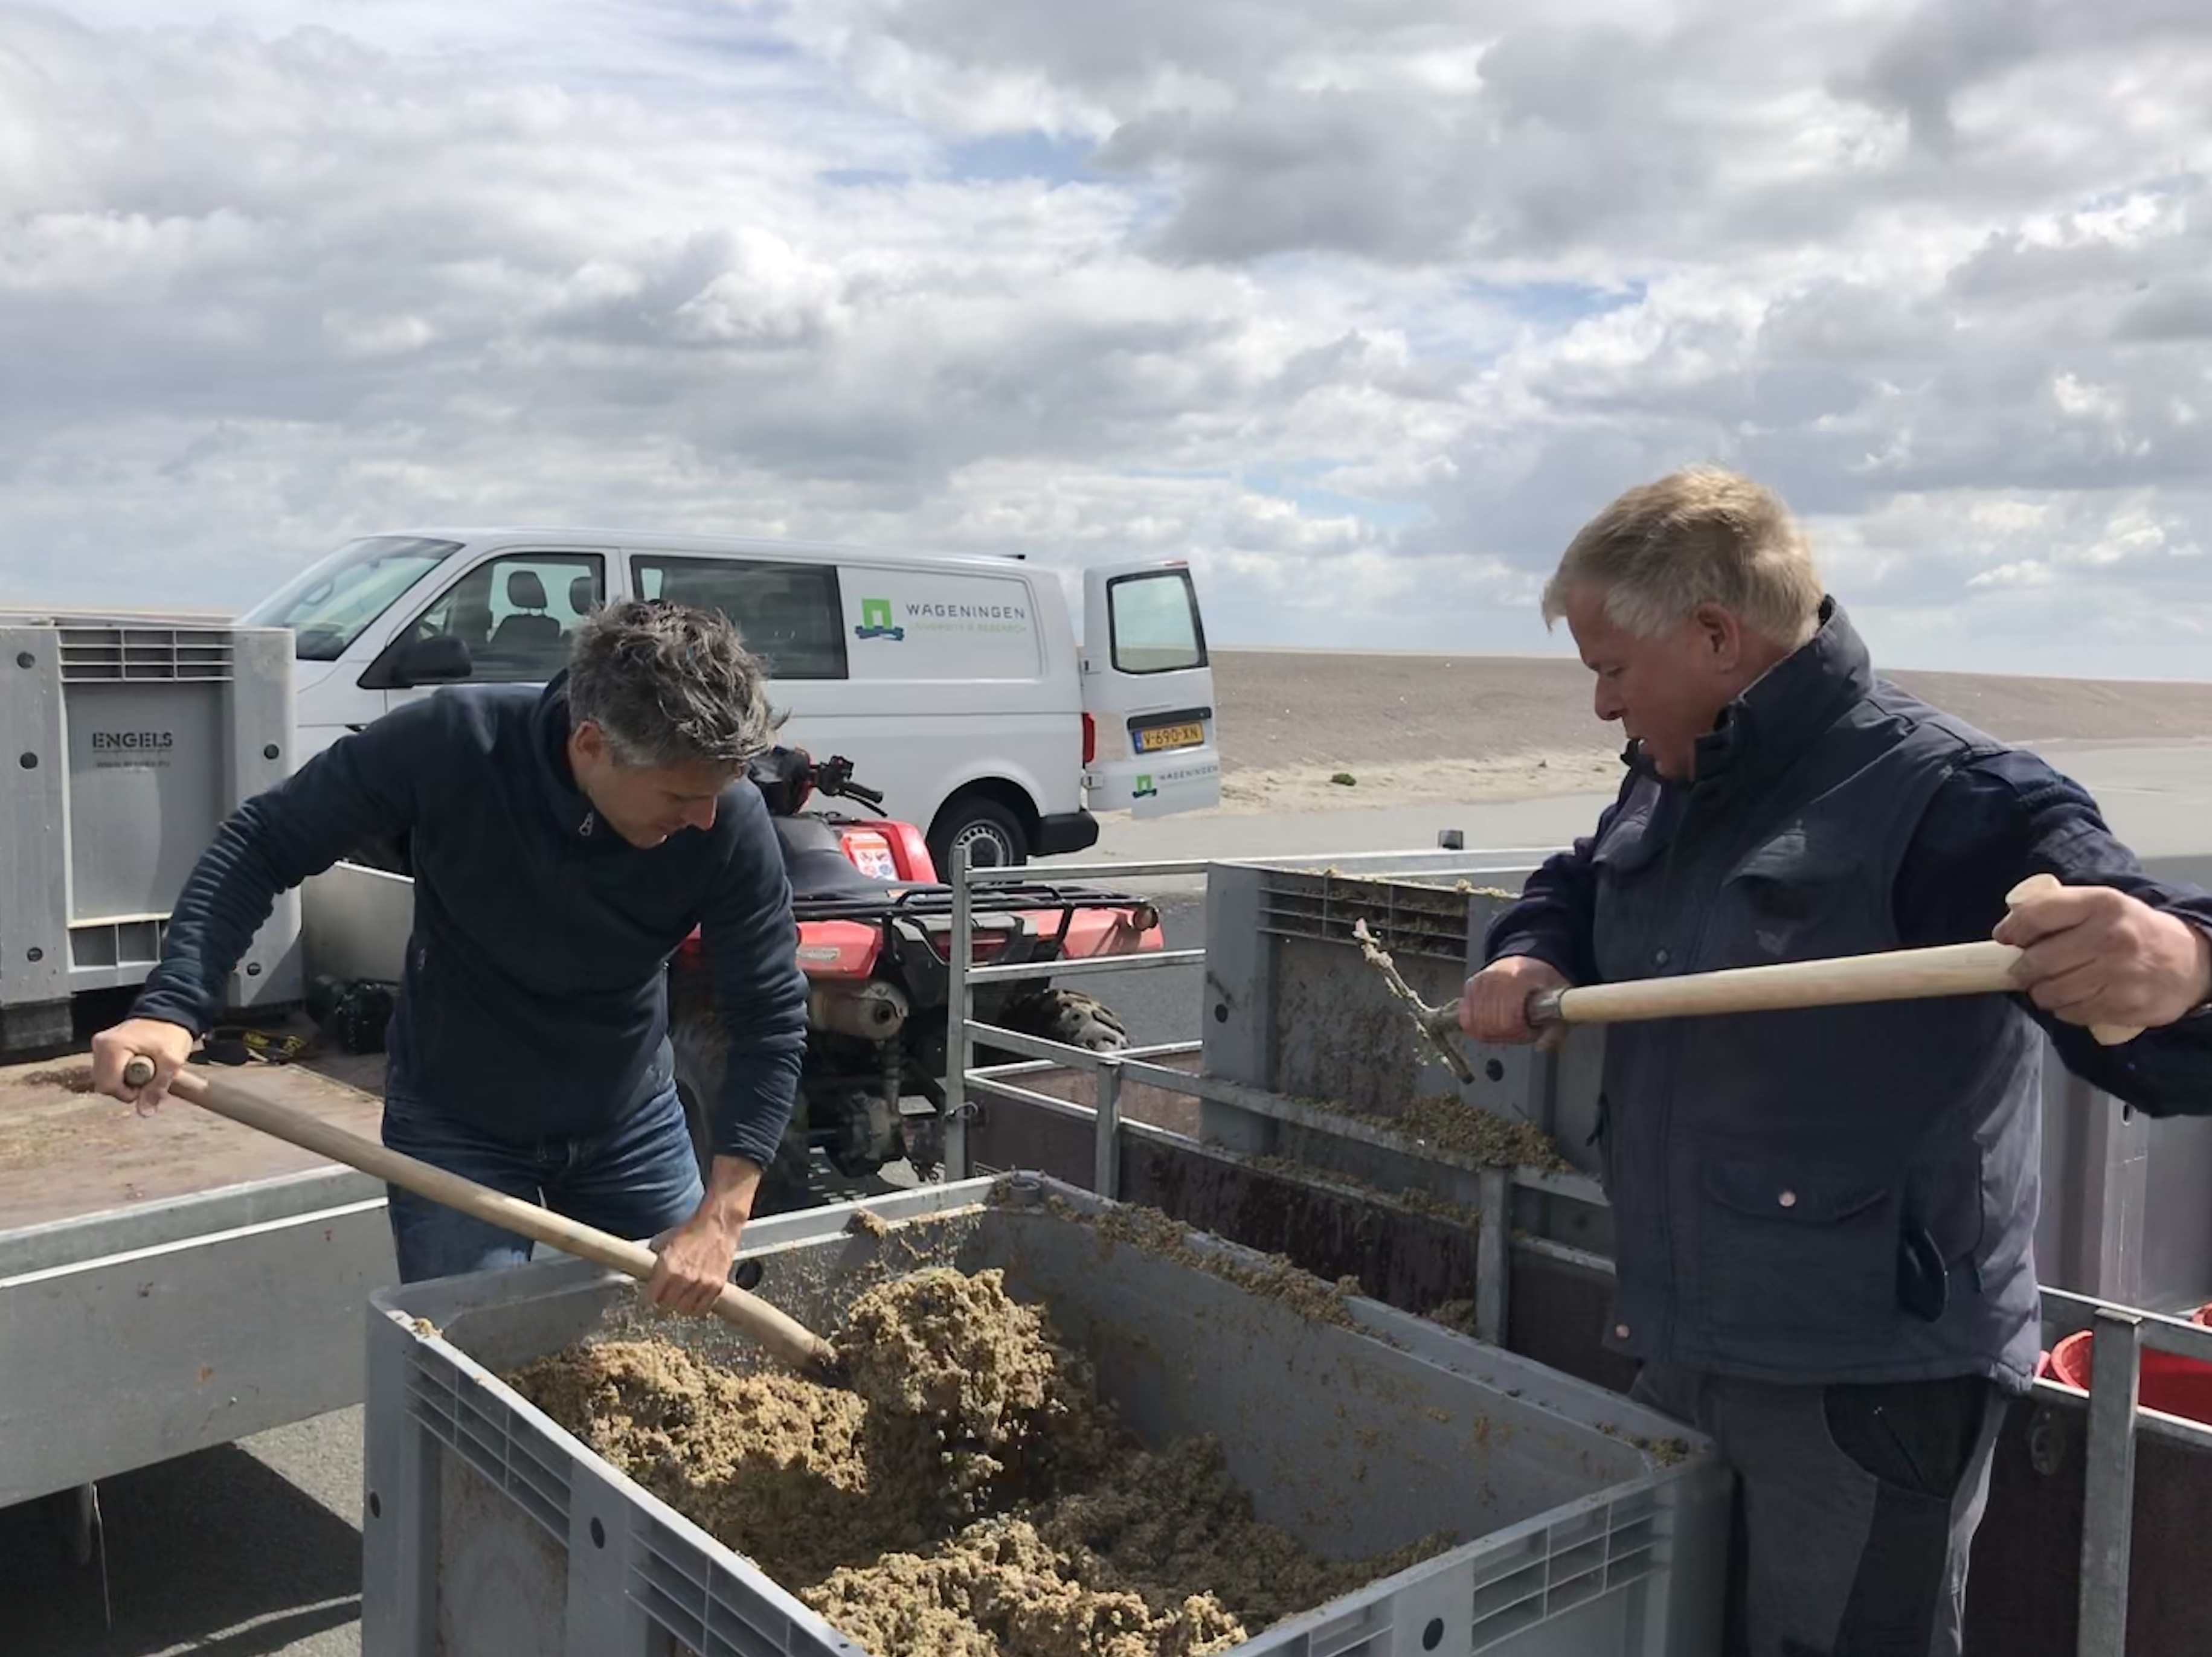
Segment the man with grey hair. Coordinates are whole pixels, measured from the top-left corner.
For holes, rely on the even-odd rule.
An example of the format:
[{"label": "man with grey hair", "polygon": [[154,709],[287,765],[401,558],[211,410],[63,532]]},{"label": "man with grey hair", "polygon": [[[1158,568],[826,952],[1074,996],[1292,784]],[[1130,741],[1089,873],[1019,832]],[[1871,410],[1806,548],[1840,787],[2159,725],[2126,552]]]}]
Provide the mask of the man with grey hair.
[{"label": "man with grey hair", "polygon": [[[759,667],[720,614],[635,600],[599,609],[576,628],[568,669],[547,686],[453,686],[401,708],[337,743],[235,813],[200,860],[173,910],[162,959],[125,1021],[94,1041],[94,1081],[102,1090],[151,1109],[219,1011],[222,985],[281,894],[371,839],[410,837],[416,919],[388,1042],[383,1141],[393,1149],[622,1236],[660,1243],[647,1298],[679,1312],[706,1313],[727,1280],[744,1224],[793,1112],[805,1039],[805,995],[787,881],[766,805],[743,773],[774,735]],[[714,1156],[706,1180],[673,1079],[664,968],[694,926],[699,927],[729,1046],[720,1097],[708,1102]],[[408,1281],[518,1264],[532,1252],[528,1240],[394,1187],[388,1205],[401,1278]],[[143,1053],[155,1076],[136,1093],[122,1080],[127,1062]]]},{"label": "man with grey hair", "polygon": [[[2069,1070],[2151,1114],[2212,1112],[2212,896],[2150,880],[2076,784],[1874,676],[1867,649],[1820,580],[1802,533],[1772,493],[1730,472],[1695,468],[1627,491],[1577,535],[1543,596],[1547,622],[1565,618],[1595,681],[1595,712],[1626,729],[1627,777],[1591,835],[1547,861],[1487,933],[1487,965],[1467,984],[1460,1023],[1477,1041],[1530,1041],[1529,997],[1563,986],[1984,939],[2020,946],[2019,994],[1618,1024],[1607,1029],[1598,1132],[1603,1181],[1614,1212],[1617,1296],[1607,1344],[1641,1362],[1637,1396],[1711,1435],[1739,1477],[1731,1649],[1767,1657],[1960,1651],[1967,1560],[2007,1401],[2032,1385],[2041,1337],[2032,1246],[2038,1199],[2040,1056],[2046,1033]],[[2057,877],[2054,890],[2019,889],[2036,874]]]}]

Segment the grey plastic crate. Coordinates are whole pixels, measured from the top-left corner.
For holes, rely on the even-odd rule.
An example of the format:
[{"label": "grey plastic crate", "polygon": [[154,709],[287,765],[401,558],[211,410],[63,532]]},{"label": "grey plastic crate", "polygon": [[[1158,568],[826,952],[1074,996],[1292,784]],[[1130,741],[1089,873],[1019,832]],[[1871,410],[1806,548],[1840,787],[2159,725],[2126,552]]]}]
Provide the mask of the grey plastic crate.
[{"label": "grey plastic crate", "polygon": [[[1205,1268],[1109,1238],[1045,1199],[1092,1216],[1112,1205],[1050,1181],[1028,1178],[931,1187],[866,1205],[896,1227],[881,1240],[848,1226],[852,1204],[763,1220],[749,1229],[748,1255],[763,1266],[758,1293],[823,1329],[862,1287],[925,1260],[1005,1270],[1010,1292],[1048,1311],[1097,1366],[1102,1387],[1148,1443],[1193,1430],[1213,1433],[1259,1514],[1331,1557],[1381,1553],[1443,1527],[1467,1539],[1456,1548],[1255,1637],[1237,1651],[1284,1657],[1405,1657],[1433,1652],[1538,1657],[1698,1657],[1717,1648],[1730,1479],[1705,1440],[1611,1393],[1374,1302],[1352,1301],[1353,1328],[1316,1321]],[[641,1317],[634,1284],[579,1261],[549,1259],[520,1269],[376,1292],[369,1320],[362,1642],[366,1657],[424,1657],[432,1653],[749,1657],[860,1651],[758,1570],[587,1450],[497,1378],[575,1341],[634,1332]],[[750,1348],[720,1325],[662,1319],[653,1324],[742,1369],[756,1363]],[[1257,1265],[1252,1253],[1194,1235],[1200,1253]],[[1680,1461],[1640,1447],[1670,1438],[1689,1446]]]},{"label": "grey plastic crate", "polygon": [[[67,1040],[75,993],[141,983],[160,958],[168,914],[197,858],[237,804],[281,781],[292,768],[294,637],[290,630],[192,623],[182,619],[0,613],[0,756],[11,782],[0,798],[0,1052]],[[282,895],[227,985],[227,1005],[240,1009],[287,1005],[302,997],[298,895]]]},{"label": "grey plastic crate", "polygon": [[[1466,854],[1467,892],[1456,866],[1376,877],[1260,864],[1215,863],[1207,874],[1202,1073],[1293,1099],[1386,1114],[1409,1096],[1443,1095],[1541,1127],[1578,1171],[1595,1177],[1599,1157],[1594,1138],[1606,1027],[1575,1027],[1559,1053],[1462,1042],[1478,1079],[1463,1087],[1431,1056],[1352,939],[1354,922],[1367,920],[1424,999],[1449,1004],[1481,962],[1487,926],[1533,871],[1475,850]],[[2072,1077],[2046,1047],[2040,1205],[2033,1247],[2044,1285],[2163,1311],[2190,1312],[2212,1300],[2212,1118],[2130,1116],[2116,1100]],[[1324,1131],[1301,1129],[1218,1101],[1201,1104],[1200,1138],[1243,1153],[1270,1156],[1399,1189],[1416,1184],[1452,1201],[1474,1203],[1471,1183],[1450,1169],[1425,1168]],[[1547,1205],[1524,1191],[1514,1198],[1514,1230],[1610,1258],[1611,1217],[1579,1201]],[[2158,878],[2212,888],[2212,855],[2146,857],[2145,871]]]}]

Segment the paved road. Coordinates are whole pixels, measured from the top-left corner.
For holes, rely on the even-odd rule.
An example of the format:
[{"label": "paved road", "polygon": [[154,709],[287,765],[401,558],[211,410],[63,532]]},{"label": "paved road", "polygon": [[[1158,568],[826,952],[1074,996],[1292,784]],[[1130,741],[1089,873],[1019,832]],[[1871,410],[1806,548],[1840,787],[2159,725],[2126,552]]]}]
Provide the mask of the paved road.
[{"label": "paved road", "polygon": [[0,1511],[0,1644],[13,1657],[152,1657],[187,1652],[230,1657],[337,1657],[359,1652],[361,1412],[353,1409],[116,1478],[100,1486],[112,1627],[104,1626],[99,1570],[70,1565],[44,1511],[34,1506]]},{"label": "paved road", "polygon": [[[34,1508],[0,1511],[0,1644],[9,1657],[162,1657],[190,1652],[240,1657],[333,1657],[358,1652],[360,1413],[349,1410],[116,1479],[101,1486],[113,1628],[103,1627],[98,1575],[69,1564],[44,1514]],[[1556,844],[1589,825],[1605,795],[1465,808],[1433,807],[1111,824],[1095,857],[1106,860],[1347,853],[1430,847],[1439,828],[1460,827],[1471,846],[1540,847]],[[2148,856],[2212,850],[2212,752],[2202,747],[2053,752],[2099,794],[2114,823]],[[1199,1026],[1196,968],[1179,968],[1128,976],[1109,992],[1140,1044],[1195,1039]],[[1170,948],[1196,947],[1204,941],[1201,904],[1183,883],[1131,883],[1159,889]]]}]

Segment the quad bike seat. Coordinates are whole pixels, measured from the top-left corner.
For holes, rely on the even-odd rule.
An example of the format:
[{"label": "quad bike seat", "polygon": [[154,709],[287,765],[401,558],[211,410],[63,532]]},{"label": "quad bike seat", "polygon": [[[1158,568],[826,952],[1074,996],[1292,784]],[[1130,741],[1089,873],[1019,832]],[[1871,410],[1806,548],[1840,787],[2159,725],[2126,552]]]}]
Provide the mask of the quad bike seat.
[{"label": "quad bike seat", "polygon": [[772,818],[795,901],[890,898],[910,891],[949,891],[949,888],[922,883],[887,881],[865,874],[845,856],[836,829],[817,819],[801,816],[779,816]]}]

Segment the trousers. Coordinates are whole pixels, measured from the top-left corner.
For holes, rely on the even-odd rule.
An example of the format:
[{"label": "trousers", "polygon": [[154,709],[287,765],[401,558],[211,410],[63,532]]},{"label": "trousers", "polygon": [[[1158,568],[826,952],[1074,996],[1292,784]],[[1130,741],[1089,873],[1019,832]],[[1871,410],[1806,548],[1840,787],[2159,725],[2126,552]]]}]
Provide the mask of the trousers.
[{"label": "trousers", "polygon": [[2010,1399],[1996,1384],[1974,1376],[1881,1384],[1787,1385],[1753,1381],[1668,1365],[1645,1365],[1631,1396],[1710,1436],[1738,1478],[1729,1581],[1729,1657],[1960,1657],[1970,1547],[1985,1508],[1994,1450]]},{"label": "trousers", "polygon": [[[387,1147],[629,1241],[647,1241],[692,1216],[705,1192],[684,1108],[673,1086],[599,1136],[511,1143],[428,1109],[401,1089],[388,1089],[380,1136]],[[398,1187],[387,1186],[388,1212],[400,1278],[406,1283],[518,1266],[532,1257],[532,1240]]]}]

